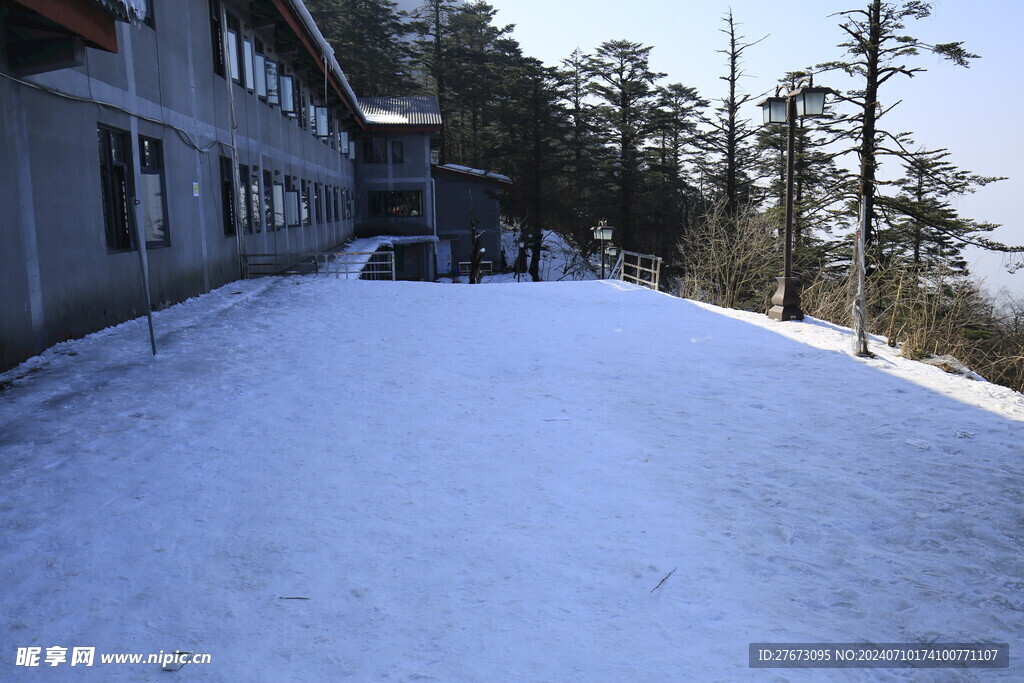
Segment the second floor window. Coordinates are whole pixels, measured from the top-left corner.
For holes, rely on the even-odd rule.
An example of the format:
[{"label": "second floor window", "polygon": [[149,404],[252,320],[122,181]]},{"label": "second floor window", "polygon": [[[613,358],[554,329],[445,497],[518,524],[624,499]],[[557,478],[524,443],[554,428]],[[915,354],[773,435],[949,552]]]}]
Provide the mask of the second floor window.
[{"label": "second floor window", "polygon": [[369,138],[364,143],[364,163],[387,164],[387,142],[385,138]]}]

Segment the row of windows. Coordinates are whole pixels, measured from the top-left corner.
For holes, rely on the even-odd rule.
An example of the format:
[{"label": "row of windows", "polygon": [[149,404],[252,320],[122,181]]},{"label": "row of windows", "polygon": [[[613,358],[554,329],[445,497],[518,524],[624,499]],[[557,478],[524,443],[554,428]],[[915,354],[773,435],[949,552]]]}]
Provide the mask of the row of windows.
[{"label": "row of windows", "polygon": [[311,225],[313,220],[320,224],[350,219],[354,216],[355,208],[354,192],[350,189],[312,182],[295,176],[284,176],[284,183],[273,180],[280,173],[239,164],[238,186],[236,191],[233,162],[229,157],[220,157],[222,213],[222,221],[225,235],[234,235],[240,225],[245,234]]},{"label": "row of windows", "polygon": [[278,107],[284,115],[296,121],[301,128],[308,131],[343,154],[351,154],[351,143],[347,132],[342,130],[337,120],[329,115],[328,108],[316,103],[313,90],[306,88],[296,76],[285,73],[287,69],[283,61],[276,61],[269,54],[268,46],[253,33],[251,39],[243,34],[241,20],[230,14],[222,14],[220,0],[211,0],[211,25],[215,72],[222,76],[230,75],[231,79],[269,105]]},{"label": "row of windows", "polygon": [[[273,181],[278,172],[239,164],[238,184],[236,188],[232,159],[221,156],[220,161],[223,228],[226,235],[234,235],[240,225],[246,234],[311,224],[313,218],[319,224],[351,219],[355,211],[354,193],[351,189],[316,183],[293,176],[286,176],[284,184]],[[134,201],[140,205],[147,248],[170,247],[170,234],[167,217],[166,186],[162,141],[139,135],[140,188],[137,197],[134,187],[132,165],[131,134],[125,131],[101,125],[97,129],[105,232],[108,249],[116,252],[133,250],[138,247],[135,225]]]}]

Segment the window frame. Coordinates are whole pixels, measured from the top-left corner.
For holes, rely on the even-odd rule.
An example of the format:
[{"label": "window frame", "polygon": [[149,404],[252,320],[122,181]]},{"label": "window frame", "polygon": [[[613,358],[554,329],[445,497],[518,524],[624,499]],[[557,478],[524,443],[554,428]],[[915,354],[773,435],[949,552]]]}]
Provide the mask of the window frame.
[{"label": "window frame", "polygon": [[[101,124],[97,125],[100,160],[101,190],[105,239],[108,253],[122,253],[137,250],[137,239],[134,228],[134,177],[132,163],[131,132]],[[114,141],[113,136],[117,136],[120,154],[115,156],[113,147]]]},{"label": "window frame", "polygon": [[[163,238],[159,240],[150,240],[148,230],[144,227],[143,233],[146,238],[146,249],[165,248],[171,246],[170,231],[170,224],[166,188],[166,182],[164,158],[162,140],[140,134],[138,137],[140,157],[140,175],[159,176],[160,190],[159,194],[163,221]],[[155,148],[155,166],[150,154],[145,149],[146,143],[151,143]],[[139,198],[142,203],[144,216],[148,213],[146,206],[146,194]]]},{"label": "window frame", "polygon": [[236,236],[238,219],[237,212],[237,199],[234,178],[234,163],[230,157],[220,156],[219,160],[221,177],[221,214],[223,231],[226,237]]},{"label": "window frame", "polygon": [[[371,218],[414,218],[423,219],[424,194],[423,190],[372,190],[367,192],[368,212]],[[397,201],[400,195],[415,195],[418,205],[418,209],[413,209],[406,213],[397,213],[393,210],[400,207],[405,203]],[[391,211],[385,208],[391,206]]]}]

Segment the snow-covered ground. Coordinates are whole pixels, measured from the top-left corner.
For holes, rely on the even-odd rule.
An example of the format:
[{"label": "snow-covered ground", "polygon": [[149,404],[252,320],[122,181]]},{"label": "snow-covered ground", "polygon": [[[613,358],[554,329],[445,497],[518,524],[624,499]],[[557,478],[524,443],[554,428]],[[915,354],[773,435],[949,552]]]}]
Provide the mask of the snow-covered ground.
[{"label": "snow-covered ground", "polygon": [[[1024,631],[1024,399],[1017,393],[880,352],[874,361],[851,358],[847,331],[819,322],[773,324],[764,317],[705,306],[617,282],[459,285],[307,278],[243,281],[155,314],[160,354],[151,358],[143,320],[60,345],[0,378],[0,680],[443,681],[1023,680],[1021,635]],[[998,671],[749,670],[748,642],[782,642],[1009,641],[1012,668]],[[165,653],[176,649],[210,654],[212,661],[164,674],[156,665],[99,664],[100,653]],[[95,666],[16,667],[17,648],[96,647]]]}]

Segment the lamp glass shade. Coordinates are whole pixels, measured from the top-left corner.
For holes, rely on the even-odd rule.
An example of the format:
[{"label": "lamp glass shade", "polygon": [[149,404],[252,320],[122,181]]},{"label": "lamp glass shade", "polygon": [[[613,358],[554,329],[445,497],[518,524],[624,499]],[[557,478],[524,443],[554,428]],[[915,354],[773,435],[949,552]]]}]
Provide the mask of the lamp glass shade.
[{"label": "lamp glass shade", "polygon": [[611,240],[612,236],[612,228],[602,226],[594,228],[594,238],[597,240],[606,241]]},{"label": "lamp glass shade", "polygon": [[778,124],[785,123],[787,119],[786,112],[787,107],[785,98],[777,97],[769,97],[762,101],[761,105],[764,117],[764,124]]},{"label": "lamp glass shade", "polygon": [[826,95],[829,91],[827,88],[819,88],[807,87],[799,90],[795,96],[795,100],[797,115],[802,116],[820,116],[824,114],[825,99]]}]

